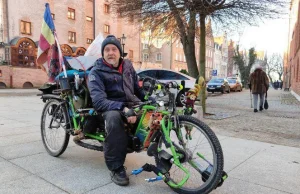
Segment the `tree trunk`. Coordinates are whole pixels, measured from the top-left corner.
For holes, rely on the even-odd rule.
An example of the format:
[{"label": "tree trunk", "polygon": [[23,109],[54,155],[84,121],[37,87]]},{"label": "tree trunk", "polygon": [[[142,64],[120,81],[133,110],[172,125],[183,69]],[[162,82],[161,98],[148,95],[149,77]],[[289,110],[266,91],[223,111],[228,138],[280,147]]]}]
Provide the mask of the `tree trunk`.
[{"label": "tree trunk", "polygon": [[194,37],[186,37],[186,42],[185,40],[181,41],[183,44],[183,48],[186,59],[188,70],[189,75],[195,78],[199,75],[199,71],[198,71],[196,59],[195,54],[195,46]]},{"label": "tree trunk", "polygon": [[[200,72],[200,76],[202,76],[206,81],[205,76],[205,72],[206,54],[206,31],[205,20],[206,16],[204,15],[199,14],[200,16],[200,53],[199,58],[200,63],[199,66]],[[206,112],[206,87],[201,91],[202,101],[202,106],[203,116]]]}]

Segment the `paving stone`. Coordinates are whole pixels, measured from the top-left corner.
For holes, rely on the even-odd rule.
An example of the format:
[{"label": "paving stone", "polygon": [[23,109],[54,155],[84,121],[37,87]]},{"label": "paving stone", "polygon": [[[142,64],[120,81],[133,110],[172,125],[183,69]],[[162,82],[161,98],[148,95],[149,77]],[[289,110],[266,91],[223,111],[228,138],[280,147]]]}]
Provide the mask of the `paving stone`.
[{"label": "paving stone", "polygon": [[3,183],[11,181],[32,175],[30,173],[15,165],[7,161],[3,161],[1,162],[0,163],[0,184],[5,184]]},{"label": "paving stone", "polygon": [[0,185],[0,193],[7,194],[21,194],[19,193],[26,194],[39,194],[43,193],[52,194],[67,194],[64,191],[41,179],[41,178],[34,176],[28,176],[28,177],[9,182],[3,185]]}]

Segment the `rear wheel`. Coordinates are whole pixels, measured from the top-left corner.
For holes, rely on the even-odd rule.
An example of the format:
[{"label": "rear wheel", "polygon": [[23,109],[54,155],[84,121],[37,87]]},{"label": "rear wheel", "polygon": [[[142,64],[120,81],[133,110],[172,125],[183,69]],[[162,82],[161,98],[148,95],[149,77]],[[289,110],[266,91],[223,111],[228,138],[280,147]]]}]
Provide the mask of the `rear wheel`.
[{"label": "rear wheel", "polygon": [[[181,153],[180,163],[181,161],[182,166],[188,170],[190,175],[189,179],[179,188],[174,188],[170,186],[172,189],[178,193],[187,194],[192,194],[201,193],[206,194],[212,191],[220,182],[223,170],[223,165],[224,165],[222,148],[214,132],[205,124],[199,120],[193,117],[184,115],[185,116],[179,116],[179,126],[176,132],[172,129],[170,136],[177,153]],[[173,164],[168,173],[167,173],[172,183],[178,184],[186,175],[180,168]],[[163,150],[171,154],[171,150],[166,148],[161,137],[158,146],[159,150]],[[191,134],[191,140],[189,137]]]},{"label": "rear wheel", "polygon": [[60,101],[54,99],[50,99],[45,105],[42,113],[41,122],[41,134],[43,143],[46,150],[49,154],[55,157],[57,157],[61,155],[66,149],[68,145],[69,141],[70,134],[67,131],[67,130],[69,126],[69,118],[66,111],[65,107],[60,104]]}]

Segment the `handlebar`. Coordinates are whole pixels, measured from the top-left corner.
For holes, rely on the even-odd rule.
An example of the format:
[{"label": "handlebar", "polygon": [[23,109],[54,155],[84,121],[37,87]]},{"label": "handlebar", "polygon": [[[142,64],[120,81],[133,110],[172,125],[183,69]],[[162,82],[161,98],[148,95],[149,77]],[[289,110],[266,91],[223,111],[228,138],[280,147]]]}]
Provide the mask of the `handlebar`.
[{"label": "handlebar", "polygon": [[181,84],[176,83],[178,82],[172,81],[165,83],[160,82],[157,80],[153,78],[149,77],[145,77],[143,80],[143,88],[147,93],[148,91],[148,95],[150,95],[154,92],[152,91],[161,90],[164,92],[169,92],[169,89],[173,89],[182,90],[184,89],[185,82],[183,80]]}]

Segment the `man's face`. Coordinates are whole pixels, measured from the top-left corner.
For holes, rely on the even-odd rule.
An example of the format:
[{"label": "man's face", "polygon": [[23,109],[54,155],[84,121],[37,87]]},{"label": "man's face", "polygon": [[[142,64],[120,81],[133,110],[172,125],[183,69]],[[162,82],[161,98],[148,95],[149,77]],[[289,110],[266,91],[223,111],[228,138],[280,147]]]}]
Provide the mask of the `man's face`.
[{"label": "man's face", "polygon": [[120,55],[121,55],[119,50],[116,46],[112,44],[109,44],[105,46],[103,54],[105,56],[103,56],[106,62],[107,62],[115,67],[118,67],[119,63]]}]

